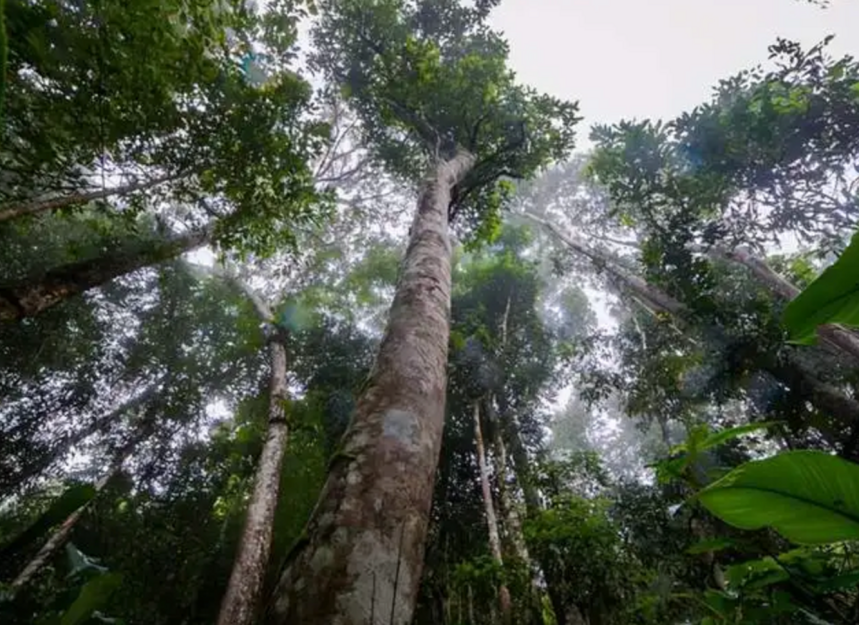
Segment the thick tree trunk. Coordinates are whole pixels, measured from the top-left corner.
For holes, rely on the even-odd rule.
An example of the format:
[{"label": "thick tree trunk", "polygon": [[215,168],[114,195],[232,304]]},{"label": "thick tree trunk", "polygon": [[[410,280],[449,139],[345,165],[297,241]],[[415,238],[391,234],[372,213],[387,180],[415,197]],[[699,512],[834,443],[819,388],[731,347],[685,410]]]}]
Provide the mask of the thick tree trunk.
[{"label": "thick tree trunk", "polygon": [[62,266],[15,283],[0,285],[0,321],[18,320],[24,317],[33,316],[62,301],[87,290],[104,284],[122,275],[175,258],[182,254],[207,244],[211,239],[213,231],[211,226],[141,248],[137,246],[129,250],[116,250],[95,258]]},{"label": "thick tree trunk", "polygon": [[96,200],[114,196],[121,196],[155,187],[167,182],[181,178],[186,174],[172,174],[154,178],[149,180],[136,182],[120,186],[86,192],[76,193],[60,197],[39,199],[11,206],[0,207],[0,223],[26,215],[30,215],[74,205],[87,203]]},{"label": "thick tree trunk", "polygon": [[450,307],[450,249],[447,214],[452,188],[473,167],[474,157],[464,153],[439,165],[423,188],[384,337],[368,386],[358,403],[340,450],[332,459],[327,480],[306,531],[306,540],[290,554],[288,567],[279,581],[267,620],[274,624],[331,625],[405,625],[411,621],[422,571],[424,545],[444,422]]},{"label": "thick tree trunk", "polygon": [[272,341],[270,345],[271,365],[271,378],[267,437],[257,466],[253,493],[248,509],[244,529],[226,592],[223,598],[218,621],[218,625],[249,625],[253,623],[262,588],[270,553],[273,525],[278,499],[281,469],[288,436],[288,425],[285,417],[284,402],[287,398],[286,365],[286,349],[280,341]]},{"label": "thick tree trunk", "polygon": [[[503,567],[503,560],[500,536],[495,508],[493,501],[485,453],[485,447],[481,428],[479,402],[475,400],[473,416],[474,420],[475,442],[477,459],[488,532],[490,551],[494,560],[499,567]],[[509,590],[503,583],[499,589],[499,604],[504,622],[509,622],[511,614],[511,600]]]},{"label": "thick tree trunk", "polygon": [[68,516],[14,580],[10,583],[10,589],[13,595],[29,584],[45,564],[50,561],[69,538],[75,526],[83,515],[90,502],[95,499],[121,470],[124,463],[135,450],[138,444],[147,438],[152,432],[151,423],[146,423],[140,426],[138,433],[115,454],[114,459],[107,473],[95,483],[95,496]]}]

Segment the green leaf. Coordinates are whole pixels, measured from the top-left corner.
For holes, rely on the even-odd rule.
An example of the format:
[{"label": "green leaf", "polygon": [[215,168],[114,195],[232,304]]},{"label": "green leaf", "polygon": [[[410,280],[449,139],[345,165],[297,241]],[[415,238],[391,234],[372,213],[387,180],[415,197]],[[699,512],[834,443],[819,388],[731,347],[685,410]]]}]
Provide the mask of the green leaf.
[{"label": "green leaf", "polygon": [[809,451],[785,452],[767,459],[748,462],[698,493],[698,499],[709,511],[727,523],[741,529],[754,530],[771,526],[793,542],[800,544],[816,544],[859,539],[859,466],[823,452]]},{"label": "green leaf", "polygon": [[60,625],[79,625],[91,617],[95,611],[105,604],[111,595],[119,586],[122,580],[122,575],[117,573],[107,573],[96,577],[83,586],[77,598],[61,617]]},{"label": "green leaf", "polygon": [[856,233],[838,261],[829,267],[812,283],[787,305],[783,317],[783,322],[788,331],[793,342],[804,344],[812,344],[816,337],[816,329],[820,324],[839,323],[852,326],[859,326],[859,233]]},{"label": "green leaf", "polygon": [[726,573],[726,577],[731,587],[735,588],[742,587],[749,589],[763,588],[789,579],[789,575],[771,556],[763,559],[744,562],[729,567]]},{"label": "green leaf", "polygon": [[69,569],[68,577],[70,578],[81,573],[95,573],[99,574],[107,572],[107,568],[100,565],[94,560],[79,550],[73,543],[70,542],[65,545],[65,551],[67,558]]},{"label": "green leaf", "polygon": [[853,572],[846,573],[814,585],[818,592],[829,592],[841,590],[847,588],[855,589],[859,584],[859,571],[854,570]]},{"label": "green leaf", "polygon": [[776,424],[776,422],[764,422],[744,425],[722,430],[709,436],[697,446],[698,451],[709,449],[715,447],[735,438],[761,430],[766,429]]},{"label": "green leaf", "polygon": [[734,546],[736,542],[731,539],[725,538],[715,538],[717,539],[703,540],[692,545],[685,550],[686,554],[694,555],[718,551],[720,551]]}]

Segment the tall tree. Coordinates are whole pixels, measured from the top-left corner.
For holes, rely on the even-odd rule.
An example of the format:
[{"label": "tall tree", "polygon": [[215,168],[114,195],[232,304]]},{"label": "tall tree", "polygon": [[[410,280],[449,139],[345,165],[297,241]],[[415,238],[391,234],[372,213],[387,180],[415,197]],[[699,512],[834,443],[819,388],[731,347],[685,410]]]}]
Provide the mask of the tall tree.
[{"label": "tall tree", "polygon": [[271,334],[268,341],[270,377],[268,416],[265,441],[258,463],[243,533],[218,619],[219,625],[248,625],[253,622],[261,593],[269,557],[283,461],[289,433],[286,412],[286,403],[288,399],[287,376],[286,329],[275,325],[276,320],[271,308],[259,294],[237,276],[230,274],[228,279],[250,299],[256,312]]},{"label": "tall tree", "polygon": [[297,547],[275,593],[268,622],[341,623],[408,623],[413,613],[421,572],[433,481],[441,443],[444,415],[450,296],[450,245],[447,222],[459,213],[472,221],[476,232],[492,233],[506,186],[502,177],[526,177],[553,158],[561,158],[571,146],[576,107],[516,86],[505,65],[507,46],[485,23],[492,2],[470,8],[451,2],[415,3],[392,0],[353,0],[321,4],[322,16],[314,37],[318,49],[313,63],[342,88],[362,123],[376,153],[394,173],[417,184],[418,204],[385,335],[370,379],[332,466],[323,493],[309,525],[306,542]]}]

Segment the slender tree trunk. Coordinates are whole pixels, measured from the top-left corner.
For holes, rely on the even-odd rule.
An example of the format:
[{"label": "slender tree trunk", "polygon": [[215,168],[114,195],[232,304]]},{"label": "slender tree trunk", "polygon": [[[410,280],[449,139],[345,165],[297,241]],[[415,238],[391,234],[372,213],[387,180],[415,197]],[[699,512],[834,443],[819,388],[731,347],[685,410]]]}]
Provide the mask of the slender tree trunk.
[{"label": "slender tree trunk", "polygon": [[591,247],[578,239],[566,234],[555,224],[529,213],[522,213],[526,218],[543,226],[573,251],[590,259],[600,269],[604,270],[615,279],[626,285],[634,291],[662,310],[675,315],[685,311],[686,307],[678,301],[650,285],[644,280],[622,266],[611,253]]},{"label": "slender tree trunk", "polygon": [[517,558],[526,565],[530,565],[530,557],[524,537],[521,520],[506,479],[507,471],[507,454],[500,427],[495,427],[494,446],[496,462],[496,470],[498,477],[501,508],[505,516],[505,526],[510,539],[510,543]]},{"label": "slender tree trunk", "polygon": [[[507,536],[519,565],[526,569],[529,580],[529,585],[527,606],[528,610],[528,621],[536,625],[542,625],[542,606],[541,593],[533,574],[533,567],[524,536],[521,519],[507,481],[508,461],[501,420],[497,416],[495,395],[490,395],[487,401],[487,414],[494,426],[493,430],[494,454],[499,489],[501,509],[505,517],[505,527]],[[508,296],[500,327],[502,356],[507,347],[512,297],[512,291]],[[518,420],[503,414],[505,423],[513,421],[518,429]]]},{"label": "slender tree trunk", "polygon": [[[731,250],[716,246],[706,250],[711,256],[739,264],[747,268],[751,274],[778,296],[785,300],[792,300],[800,294],[801,290],[777,273],[762,260],[757,258],[746,248],[738,248]],[[833,324],[828,324],[818,327],[818,333],[823,342],[836,350],[849,356],[853,359],[859,361],[859,338],[852,332],[839,325]]]},{"label": "slender tree trunk", "polygon": [[96,419],[88,426],[76,431],[57,444],[43,457],[29,465],[24,467],[23,471],[16,473],[9,469],[5,474],[0,474],[0,498],[18,488],[22,487],[27,481],[36,477],[49,467],[61,456],[65,454],[77,444],[96,433],[105,431],[113,424],[117,422],[125,413],[138,409],[157,393],[164,378],[160,378],[142,392],[128,400],[110,412]]},{"label": "slender tree trunk", "polygon": [[135,450],[137,446],[152,433],[152,423],[148,422],[141,425],[136,435],[117,452],[107,473],[95,483],[95,495],[80,507],[68,516],[14,580],[10,583],[10,589],[13,595],[29,584],[45,564],[51,560],[58,551],[68,540],[75,526],[83,515],[89,505],[105,488],[121,470],[124,463]]},{"label": "slender tree trunk", "polygon": [[[474,420],[475,442],[477,459],[488,532],[490,551],[494,560],[499,567],[503,567],[503,558],[498,523],[492,496],[485,453],[485,449],[480,419],[479,401],[475,401],[473,414]],[[509,622],[511,615],[511,600],[509,591],[505,584],[501,584],[499,591],[499,602],[504,622]]]},{"label": "slender tree trunk", "polygon": [[[546,592],[555,614],[557,625],[586,625],[578,606],[567,604],[562,590],[563,582],[555,572],[551,562],[539,557],[537,561],[546,583]],[[539,514],[541,509],[539,495],[531,477],[528,458],[517,432],[510,433],[509,439],[513,450],[514,469],[519,483],[522,488],[528,517],[533,517]]]},{"label": "slender tree trunk", "polygon": [[[666,313],[681,321],[689,312],[688,308],[681,302],[617,265],[616,260],[609,254],[594,250],[567,236],[553,224],[534,216],[526,214],[529,219],[542,224],[550,230],[571,249],[592,259],[607,271],[620,283],[621,287],[633,293],[656,311]],[[773,375],[789,386],[799,385],[809,396],[814,403],[848,425],[859,422],[859,402],[847,397],[837,389],[821,381],[806,371],[803,366],[791,362],[789,366],[773,366],[767,369]],[[796,288],[785,281],[762,263],[749,255],[732,252],[730,256],[725,257],[748,266],[761,280],[765,280],[775,292],[784,297],[796,293]],[[843,330],[830,325],[829,329],[838,332]]]},{"label": "slender tree trunk", "polygon": [[[654,289],[643,280],[619,266],[609,253],[589,247],[584,243],[566,234],[555,224],[530,213],[522,213],[526,218],[545,227],[571,249],[589,258],[618,279],[634,287],[636,291],[647,294],[647,299],[663,310],[676,314],[681,311],[674,300]],[[710,248],[694,247],[695,251],[702,251],[715,258],[743,265],[761,282],[780,298],[791,301],[800,293],[799,289],[774,271],[766,263],[752,255],[748,250],[741,248],[730,250],[718,246]],[[818,327],[818,333],[823,342],[837,351],[847,355],[855,360],[859,360],[859,336],[839,325],[829,324]]]},{"label": "slender tree trunk", "polygon": [[529,551],[524,536],[521,519],[507,480],[507,453],[500,425],[495,426],[494,445],[501,507],[505,520],[504,524],[509,541],[516,558],[527,571],[529,578],[528,622],[537,625],[542,625],[542,614],[541,593],[533,574],[533,567]]},{"label": "slender tree trunk", "polygon": [[662,441],[666,449],[670,450],[672,446],[670,430],[668,420],[665,416],[661,416],[661,415],[656,417],[660,431]]},{"label": "slender tree trunk", "polygon": [[86,192],[76,193],[60,197],[39,199],[11,206],[0,207],[0,222],[6,221],[24,216],[84,203],[113,196],[121,196],[138,191],[150,189],[170,181],[178,179],[186,175],[186,173],[165,175],[144,181],[140,181],[120,186]]},{"label": "slender tree trunk", "polygon": [[0,285],[0,321],[16,320],[35,315],[73,296],[106,283],[117,277],[166,261],[207,244],[212,239],[213,229],[208,227],[143,247],[135,246],[130,249],[115,250],[98,257],[58,267],[39,275],[30,277],[15,283]]},{"label": "slender tree trunk", "polygon": [[223,598],[218,621],[218,625],[249,625],[253,623],[262,588],[270,553],[273,525],[278,499],[281,469],[288,436],[288,427],[284,410],[284,402],[287,398],[286,367],[286,350],[282,343],[276,340],[270,342],[271,378],[267,437],[257,466],[254,488],[238,550],[226,592]]},{"label": "slender tree trunk", "polygon": [[[541,508],[540,497],[534,481],[527,452],[519,434],[519,422],[514,413],[510,418],[510,423],[504,425],[502,434],[507,436],[507,447],[511,452],[514,473],[518,484],[522,491],[527,514],[531,516],[538,514]],[[502,413],[508,413],[508,407],[499,396],[499,408]]]},{"label": "slender tree trunk", "polygon": [[473,167],[474,157],[465,153],[440,164],[422,189],[385,335],[367,386],[357,406],[339,452],[332,458],[327,481],[307,528],[306,541],[290,554],[289,563],[276,589],[267,622],[274,624],[331,625],[406,625],[411,621],[423,566],[423,551],[444,423],[450,306],[450,247],[447,212],[453,187]]}]

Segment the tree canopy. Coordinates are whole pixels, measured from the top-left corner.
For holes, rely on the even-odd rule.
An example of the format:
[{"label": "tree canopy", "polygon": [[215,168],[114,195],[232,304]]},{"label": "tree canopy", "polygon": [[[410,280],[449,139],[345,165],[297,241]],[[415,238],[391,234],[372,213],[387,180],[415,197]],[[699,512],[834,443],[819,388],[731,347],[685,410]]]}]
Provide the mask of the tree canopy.
[{"label": "tree canopy", "polygon": [[0,623],[19,623],[447,625],[852,625],[859,621],[859,339],[859,66],[853,56],[833,56],[830,37],[811,47],[782,38],[761,43],[760,64],[720,80],[707,100],[670,119],[619,120],[591,128],[591,146],[573,153],[579,104],[541,92],[513,70],[516,44],[495,27],[496,0],[51,1],[5,0],[0,10]]}]

